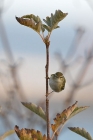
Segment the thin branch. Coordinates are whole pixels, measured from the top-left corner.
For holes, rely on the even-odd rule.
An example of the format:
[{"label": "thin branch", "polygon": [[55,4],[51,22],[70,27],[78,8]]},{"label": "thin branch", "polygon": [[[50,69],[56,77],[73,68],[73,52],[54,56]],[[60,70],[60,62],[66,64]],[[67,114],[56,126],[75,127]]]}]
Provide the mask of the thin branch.
[{"label": "thin branch", "polygon": [[85,30],[81,28],[83,27],[80,27],[76,29],[76,34],[69,49],[66,55],[66,57],[67,61],[72,59],[76,51],[81,40],[83,36],[85,31],[83,31]]},{"label": "thin branch", "polygon": [[44,43],[44,36],[41,36],[44,34],[42,32],[42,35],[39,33],[38,33],[43,41]]},{"label": "thin branch", "polygon": [[93,1],[91,0],[86,0],[91,9],[93,10]]},{"label": "thin branch", "polygon": [[81,88],[89,85],[93,83],[93,79],[91,79],[91,80],[79,86]]},{"label": "thin branch", "polygon": [[[78,88],[82,82],[89,67],[91,60],[92,59],[86,59],[80,70],[80,72],[79,70],[76,78],[77,80],[75,85],[73,82],[73,85],[68,97],[66,101],[67,103],[71,102],[72,98],[74,97],[74,93]],[[89,55],[93,49],[91,48],[90,52]]]},{"label": "thin branch", "polygon": [[46,71],[46,108],[47,122],[47,139],[49,140],[50,138],[50,126],[49,113],[49,105],[48,92],[48,78],[49,64],[49,48],[50,42],[47,42],[46,45],[46,67],[45,65]]}]

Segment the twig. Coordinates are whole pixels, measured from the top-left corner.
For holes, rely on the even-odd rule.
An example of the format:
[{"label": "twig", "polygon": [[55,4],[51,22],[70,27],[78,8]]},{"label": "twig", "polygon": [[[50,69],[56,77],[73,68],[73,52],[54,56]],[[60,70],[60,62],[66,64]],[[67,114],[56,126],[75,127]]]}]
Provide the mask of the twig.
[{"label": "twig", "polygon": [[46,108],[47,122],[47,139],[49,140],[50,138],[50,128],[49,115],[49,105],[48,92],[48,77],[49,63],[49,48],[50,42],[48,42],[50,41],[46,42],[46,67],[45,65],[46,71]]},{"label": "twig", "polygon": [[[91,60],[92,59],[86,59],[80,70],[80,72],[79,70],[76,78],[77,80],[75,84],[73,82],[73,85],[69,95],[66,101],[67,103],[71,102],[72,98],[73,96],[74,98],[74,93],[77,89],[77,87],[78,89],[80,85],[84,79],[86,73],[89,67]],[[91,47],[91,49],[88,55],[90,55],[90,54],[93,49]]]}]

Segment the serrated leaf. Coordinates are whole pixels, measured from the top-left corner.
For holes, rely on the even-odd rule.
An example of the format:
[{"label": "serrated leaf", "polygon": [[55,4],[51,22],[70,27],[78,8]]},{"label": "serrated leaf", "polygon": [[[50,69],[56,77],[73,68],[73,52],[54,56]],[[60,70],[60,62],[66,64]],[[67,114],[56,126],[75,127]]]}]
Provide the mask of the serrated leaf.
[{"label": "serrated leaf", "polygon": [[25,15],[20,18],[22,18],[33,19],[36,23],[41,22],[41,20],[39,16],[36,16],[32,14],[28,15]]},{"label": "serrated leaf", "polygon": [[33,129],[29,129],[23,128],[20,130],[19,131],[19,127],[16,125],[14,129],[16,133],[20,140],[47,140],[47,139],[46,135],[42,135],[42,133],[41,132],[37,130],[37,131]]},{"label": "serrated leaf", "polygon": [[46,115],[42,108],[41,107],[36,105],[37,104],[29,103],[21,102],[23,105],[38,115],[46,121]]},{"label": "serrated leaf", "polygon": [[57,114],[55,119],[54,120],[55,124],[52,124],[51,127],[53,132],[54,132],[61,126],[59,125],[64,125],[68,119],[69,119],[82,111],[88,108],[88,106],[82,107],[77,107],[77,102],[76,100],[75,104],[74,104],[63,111],[61,114]]},{"label": "serrated leaf", "polygon": [[[49,32],[51,32],[51,28],[48,26],[44,24],[43,23],[43,27]],[[59,26],[58,26],[53,29],[55,29],[59,28]]]},{"label": "serrated leaf", "polygon": [[[16,19],[19,23],[23,25],[31,28],[37,32],[38,33],[40,33],[41,30],[45,30],[43,29],[42,28],[42,23],[39,17],[37,15],[37,17],[31,14],[32,15],[27,15],[20,17],[22,18],[16,17]],[[31,17],[31,18],[30,19],[30,17]]]},{"label": "serrated leaf", "polygon": [[[24,18],[31,19],[32,18],[35,22],[36,23],[38,24],[38,22],[41,26],[41,29],[43,33],[45,30],[43,26],[42,26],[42,22],[39,16],[36,16],[32,14],[28,15],[25,15],[20,18]],[[39,26],[39,28],[40,28],[40,27]],[[39,32],[40,32],[40,31],[39,30]],[[40,24],[40,23],[41,23],[41,24]]]},{"label": "serrated leaf", "polygon": [[71,114],[68,119],[72,118],[72,117],[81,112],[87,109],[89,106],[86,106],[82,107],[76,107],[75,109]]},{"label": "serrated leaf", "polygon": [[86,131],[83,127],[82,129],[78,127],[68,127],[70,130],[76,133],[89,140],[93,140],[89,133],[87,132]]},{"label": "serrated leaf", "polygon": [[71,106],[70,106],[66,109],[60,114],[57,114],[55,119],[54,120],[55,124],[52,124],[51,127],[53,132],[55,132],[58,128],[59,126],[64,124],[68,119],[70,115],[74,110],[77,106],[77,102],[76,100],[75,104],[74,104]]},{"label": "serrated leaf", "polygon": [[51,32],[51,28],[48,26],[44,24],[43,23],[43,27],[49,32]]},{"label": "serrated leaf", "polygon": [[[47,18],[42,20],[47,24],[46,26],[43,24],[46,30],[47,30],[50,32],[54,29],[58,28],[58,26],[59,28],[58,23],[66,17],[68,13],[64,13],[60,10],[56,10],[54,15],[52,14],[51,13],[51,17],[45,17]],[[50,30],[48,30],[48,29],[49,29]]]},{"label": "serrated leaf", "polygon": [[16,132],[14,130],[10,130],[6,132],[1,136],[0,135],[0,140],[3,140],[10,135],[14,134]]},{"label": "serrated leaf", "polygon": [[[28,15],[25,15],[20,18],[32,19],[36,22],[34,23],[39,23],[40,24],[41,22],[41,29],[43,33],[45,30],[43,26],[42,27],[42,22],[39,16],[36,16],[32,14]],[[40,32],[39,30],[38,32]]]}]

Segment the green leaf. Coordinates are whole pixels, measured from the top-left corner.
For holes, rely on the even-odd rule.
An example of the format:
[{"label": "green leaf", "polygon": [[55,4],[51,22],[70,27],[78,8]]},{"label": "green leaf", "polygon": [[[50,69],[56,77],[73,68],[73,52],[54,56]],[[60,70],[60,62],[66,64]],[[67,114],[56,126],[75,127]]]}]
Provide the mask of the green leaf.
[{"label": "green leaf", "polygon": [[15,128],[14,128],[16,133],[20,140],[47,140],[47,139],[46,135],[42,135],[42,133],[41,132],[37,130],[37,131],[33,129],[22,128],[20,131],[19,128],[16,124]]},{"label": "green leaf", "polygon": [[43,23],[43,27],[49,32],[51,32],[51,28],[48,26],[44,24]]},{"label": "green leaf", "polygon": [[58,28],[58,26],[59,28],[58,23],[65,18],[68,14],[69,13],[64,13],[60,10],[56,10],[54,15],[52,14],[51,13],[51,17],[45,17],[47,18],[42,20],[47,24],[46,27],[43,23],[43,28],[44,26],[46,30],[50,32],[52,32],[52,30]]},{"label": "green leaf", "polygon": [[[43,23],[43,27],[49,32],[51,32],[51,28],[48,26],[44,24]],[[55,29],[59,28],[59,27],[58,25]]]},{"label": "green leaf", "polygon": [[3,140],[10,135],[14,134],[16,132],[14,130],[10,130],[6,132],[1,136],[0,135],[0,140]]},{"label": "green leaf", "polygon": [[82,107],[76,107],[75,109],[71,114],[68,119],[72,118],[72,117],[81,112],[88,108],[90,106],[86,106]]},{"label": "green leaf", "polygon": [[76,133],[89,140],[93,140],[89,133],[87,132],[86,131],[84,128],[80,129],[79,127],[68,127],[70,130]]},{"label": "green leaf", "polygon": [[16,19],[19,23],[23,25],[31,28],[36,31],[36,32],[40,34],[41,29],[44,33],[44,27],[43,29],[42,23],[39,17],[32,14],[31,15],[27,15],[20,17],[22,18],[16,17]]},{"label": "green leaf", "polygon": [[36,23],[41,22],[41,20],[39,16],[36,16],[32,14],[28,15],[25,15],[20,18],[24,18],[31,19],[32,18]]},{"label": "green leaf", "polygon": [[37,104],[29,103],[21,102],[23,105],[38,115],[46,121],[46,115],[42,108],[36,105]]},{"label": "green leaf", "polygon": [[[22,19],[29,19],[29,20],[33,19],[36,25],[39,23],[38,27],[39,26],[38,28],[40,28],[37,32],[39,32],[40,33],[40,29],[42,30],[43,33],[45,31],[44,27],[42,26],[42,22],[39,16],[35,16],[35,15],[31,14],[30,15],[25,15],[21,17]],[[33,30],[35,30],[32,28]],[[20,23],[20,24],[22,24]],[[19,22],[19,21],[18,21]],[[23,24],[24,25],[24,24]],[[26,25],[25,25],[26,26]],[[28,26],[29,27],[29,26]],[[31,28],[31,27],[30,28]],[[40,27],[41,27],[41,28]]]}]

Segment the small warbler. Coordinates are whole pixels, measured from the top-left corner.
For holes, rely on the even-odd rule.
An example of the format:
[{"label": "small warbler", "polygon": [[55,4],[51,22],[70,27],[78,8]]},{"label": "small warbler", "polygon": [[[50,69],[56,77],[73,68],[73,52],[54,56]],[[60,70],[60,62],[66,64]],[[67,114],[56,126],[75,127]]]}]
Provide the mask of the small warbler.
[{"label": "small warbler", "polygon": [[56,72],[55,74],[51,74],[51,77],[49,79],[49,84],[52,90],[56,92],[60,92],[60,91],[64,90],[66,81],[65,78],[61,72]]}]

